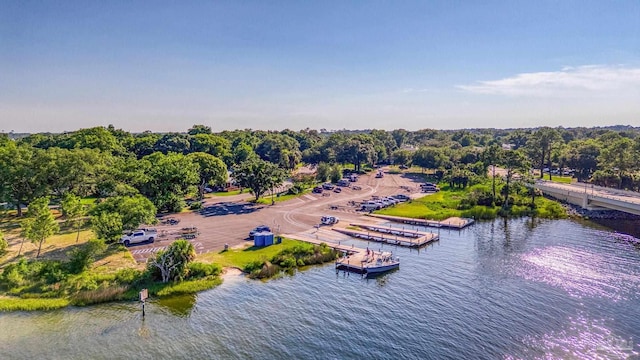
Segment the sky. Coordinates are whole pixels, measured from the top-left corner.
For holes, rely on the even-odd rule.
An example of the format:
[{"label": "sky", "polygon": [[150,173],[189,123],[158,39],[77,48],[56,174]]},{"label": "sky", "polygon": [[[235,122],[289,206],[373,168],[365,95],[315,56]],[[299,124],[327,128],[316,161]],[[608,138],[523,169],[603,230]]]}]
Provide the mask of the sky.
[{"label": "sky", "polygon": [[194,124],[210,125],[214,131],[249,128],[267,130],[298,129],[436,129],[627,125],[640,126],[640,1],[543,0],[529,1],[425,1],[292,1],[54,1],[2,0],[0,12],[0,132],[58,132],[111,124],[128,131],[185,131]]}]

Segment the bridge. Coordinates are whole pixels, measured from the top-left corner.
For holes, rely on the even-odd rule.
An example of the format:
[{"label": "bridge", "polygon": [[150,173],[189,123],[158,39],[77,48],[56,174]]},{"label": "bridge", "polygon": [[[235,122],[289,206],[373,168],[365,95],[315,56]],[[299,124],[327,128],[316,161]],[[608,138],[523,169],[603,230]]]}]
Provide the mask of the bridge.
[{"label": "bridge", "polygon": [[631,191],[620,190],[602,187],[584,183],[566,184],[552,182],[548,181],[538,180],[534,186],[545,194],[555,198],[581,207],[588,210],[615,210],[628,213],[640,215],[640,193]]}]

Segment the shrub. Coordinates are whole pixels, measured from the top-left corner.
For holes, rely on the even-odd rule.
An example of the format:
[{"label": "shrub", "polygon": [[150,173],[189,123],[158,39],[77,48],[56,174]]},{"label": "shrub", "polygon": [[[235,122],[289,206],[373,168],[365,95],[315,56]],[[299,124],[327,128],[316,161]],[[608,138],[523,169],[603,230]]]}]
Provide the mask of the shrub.
[{"label": "shrub", "polygon": [[152,278],[166,282],[170,280],[182,280],[188,276],[188,263],[194,260],[196,256],[195,250],[192,244],[185,240],[177,240],[170,245],[165,251],[161,251],[156,254],[156,257],[148,262],[147,269]]},{"label": "shrub", "polygon": [[189,278],[202,278],[210,276],[215,276],[219,275],[221,271],[221,267],[217,264],[208,264],[197,262],[193,262],[188,265],[188,274]]},{"label": "shrub", "polygon": [[73,249],[69,254],[70,259],[67,265],[70,273],[78,274],[88,269],[95,260],[95,257],[103,253],[106,249],[106,245],[101,240],[89,240],[87,243]]},{"label": "shrub", "polygon": [[138,270],[129,268],[125,268],[120,270],[116,272],[114,280],[120,284],[134,285],[142,281],[146,280],[145,276],[146,274],[145,272]]}]

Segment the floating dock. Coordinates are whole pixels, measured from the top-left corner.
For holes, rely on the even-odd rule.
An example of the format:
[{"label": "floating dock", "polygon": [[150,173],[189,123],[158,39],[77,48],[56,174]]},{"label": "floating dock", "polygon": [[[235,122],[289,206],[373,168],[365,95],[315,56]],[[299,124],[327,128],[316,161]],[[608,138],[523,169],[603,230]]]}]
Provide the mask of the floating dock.
[{"label": "floating dock", "polygon": [[423,232],[415,230],[409,229],[391,227],[387,226],[358,223],[351,223],[350,226],[355,226],[369,230],[387,234],[398,235],[406,237],[415,238],[419,238],[425,236],[429,237],[433,235],[437,236],[438,235],[428,232]]},{"label": "floating dock", "polygon": [[[355,238],[401,246],[410,247],[420,247],[434,241],[439,240],[438,234],[428,233],[423,233],[418,237],[413,236],[409,237],[398,234],[389,235],[385,236],[377,230],[373,230],[372,232],[339,228],[333,228],[332,230],[336,231]],[[380,229],[385,227],[376,226]],[[413,235],[417,235],[414,230]],[[377,227],[372,225],[369,227]]]},{"label": "floating dock", "polygon": [[441,221],[423,219],[409,218],[396,216],[375,214],[366,214],[368,216],[411,225],[442,228],[455,229],[462,229],[474,223],[475,221],[469,218],[452,217]]}]

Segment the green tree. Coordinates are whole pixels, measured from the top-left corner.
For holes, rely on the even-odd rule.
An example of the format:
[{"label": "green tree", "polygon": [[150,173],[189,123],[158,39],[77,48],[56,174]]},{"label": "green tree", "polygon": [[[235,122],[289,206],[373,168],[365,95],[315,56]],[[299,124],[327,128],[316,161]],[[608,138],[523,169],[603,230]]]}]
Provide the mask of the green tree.
[{"label": "green tree", "polygon": [[444,154],[441,150],[437,148],[428,147],[424,147],[417,150],[413,155],[413,164],[417,165],[423,168],[434,169],[444,167],[448,160]]},{"label": "green tree", "polygon": [[166,250],[158,252],[155,257],[150,259],[147,266],[148,270],[154,277],[159,278],[164,284],[171,280],[175,281],[184,279],[188,274],[188,264],[195,259],[196,253],[192,244],[185,240],[180,239],[172,243]]},{"label": "green tree", "polygon": [[190,135],[205,134],[211,134],[212,132],[211,127],[203,125],[193,125],[188,131],[189,136]]},{"label": "green tree", "polygon": [[330,178],[331,182],[336,183],[342,178],[343,171],[342,167],[338,164],[334,164],[331,168],[330,173]]},{"label": "green tree", "polygon": [[[540,171],[541,180],[544,176],[543,170],[546,162],[548,168],[551,169],[552,165],[551,160],[553,147],[562,140],[561,136],[557,130],[549,127],[543,127],[534,132],[527,142],[527,151],[532,162],[532,163],[537,164]],[[549,173],[551,177],[551,172],[549,172]]]},{"label": "green tree", "polygon": [[47,191],[46,180],[44,179],[45,171],[41,166],[42,162],[40,160],[43,150],[39,149],[35,149],[28,145],[18,145],[13,142],[9,142],[0,148],[0,195],[4,195],[7,200],[16,207],[18,216],[22,216],[22,205],[29,203],[37,197],[45,195]]},{"label": "green tree", "polygon": [[118,241],[122,235],[123,231],[123,226],[122,217],[117,213],[102,212],[91,217],[91,225],[94,232],[98,238],[110,242]]},{"label": "green tree", "polygon": [[183,205],[183,198],[188,192],[190,187],[198,184],[200,179],[198,172],[198,166],[193,163],[190,158],[184,155],[176,153],[171,153],[164,155],[161,153],[155,153],[144,158],[150,165],[147,171],[147,181],[142,188],[142,193],[150,198],[160,211],[180,211]]},{"label": "green tree", "polygon": [[205,153],[199,152],[192,153],[187,156],[193,163],[198,165],[198,172],[200,180],[198,187],[200,200],[204,197],[204,187],[209,184],[221,185],[225,183],[227,179],[227,168],[224,162],[215,156]]},{"label": "green tree", "polygon": [[608,145],[602,151],[599,160],[599,166],[606,170],[611,170],[615,172],[619,179],[618,187],[623,188],[623,176],[629,173],[629,171],[633,168],[637,161],[634,149],[634,142],[628,138],[621,137]]},{"label": "green tree", "polygon": [[407,150],[394,150],[392,154],[393,163],[397,165],[407,165],[411,164],[412,159],[412,155],[411,151]]},{"label": "green tree", "polygon": [[38,250],[36,256],[37,259],[40,254],[42,244],[46,239],[59,231],[59,227],[52,214],[49,208],[49,197],[42,197],[34,200],[28,206],[28,218],[24,220],[21,226],[23,226],[25,237],[33,243],[38,243]]},{"label": "green tree", "polygon": [[157,221],[156,218],[157,210],[153,203],[148,199],[141,195],[137,195],[132,197],[124,196],[120,196],[109,198],[97,205],[91,211],[91,215],[96,216],[103,214],[118,214],[120,223],[117,233],[121,234],[123,230],[132,230],[137,228],[142,224],[153,224]]},{"label": "green tree", "polygon": [[322,162],[318,164],[316,171],[316,179],[321,182],[326,182],[330,175],[331,170],[331,166],[328,163]]},{"label": "green tree", "polygon": [[62,213],[66,219],[65,224],[70,228],[77,229],[76,242],[77,243],[79,239],[80,230],[83,223],[84,209],[80,198],[71,193],[66,193],[62,201],[61,206]]},{"label": "green tree", "polygon": [[505,200],[503,204],[503,209],[509,209],[509,197],[511,190],[511,183],[514,176],[517,172],[523,173],[529,169],[528,163],[524,155],[520,151],[512,150],[506,150],[501,157],[502,159],[503,165],[507,172],[505,177],[506,183],[504,188],[505,196]]},{"label": "green tree", "polygon": [[491,167],[492,181],[492,191],[493,201],[497,200],[496,199],[496,165],[500,160],[500,155],[502,155],[502,150],[500,146],[496,144],[492,144],[484,149],[481,156],[482,160],[486,167]]},{"label": "green tree", "polygon": [[0,231],[0,256],[1,256],[5,254],[8,247],[8,243],[3,234],[1,230]]},{"label": "green tree", "polygon": [[270,162],[259,159],[250,159],[240,164],[235,168],[234,177],[237,183],[241,186],[251,189],[255,197],[256,201],[265,193],[270,189],[280,186],[285,181],[286,173],[276,165]]}]

